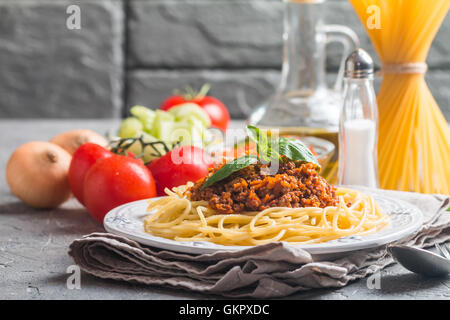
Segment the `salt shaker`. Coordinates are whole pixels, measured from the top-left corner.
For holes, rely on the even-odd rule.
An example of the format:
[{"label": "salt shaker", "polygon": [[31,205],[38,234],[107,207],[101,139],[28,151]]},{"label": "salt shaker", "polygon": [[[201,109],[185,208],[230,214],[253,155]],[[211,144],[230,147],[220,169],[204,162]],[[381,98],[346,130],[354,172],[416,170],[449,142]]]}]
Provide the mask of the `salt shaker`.
[{"label": "salt shaker", "polygon": [[344,100],[340,118],[339,133],[339,184],[344,185],[360,185],[370,187],[378,187],[377,153],[378,125],[378,114],[376,98],[373,86],[373,61],[368,53],[362,49],[357,49],[350,54],[346,60],[345,64],[344,87]]}]

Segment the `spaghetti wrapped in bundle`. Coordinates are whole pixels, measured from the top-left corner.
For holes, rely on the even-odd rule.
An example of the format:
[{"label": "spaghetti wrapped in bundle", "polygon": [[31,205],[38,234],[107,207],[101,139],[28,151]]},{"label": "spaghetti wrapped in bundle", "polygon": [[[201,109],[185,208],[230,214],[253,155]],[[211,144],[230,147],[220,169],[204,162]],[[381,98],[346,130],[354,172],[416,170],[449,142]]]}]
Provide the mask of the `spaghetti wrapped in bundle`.
[{"label": "spaghetti wrapped in bundle", "polygon": [[[379,128],[378,161],[381,188],[428,193],[450,194],[450,129],[444,117],[425,82],[424,75],[427,68],[425,61],[432,42],[450,7],[450,0],[350,0],[365,27],[382,63],[383,78],[377,99],[379,111]],[[379,18],[378,24],[373,20]]]}]

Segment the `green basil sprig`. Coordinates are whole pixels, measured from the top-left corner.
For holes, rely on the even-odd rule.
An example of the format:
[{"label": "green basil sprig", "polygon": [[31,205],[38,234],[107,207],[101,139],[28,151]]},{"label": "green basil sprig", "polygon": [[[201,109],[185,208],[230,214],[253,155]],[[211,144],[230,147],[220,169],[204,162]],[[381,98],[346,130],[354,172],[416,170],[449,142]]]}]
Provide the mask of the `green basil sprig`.
[{"label": "green basil sprig", "polygon": [[261,162],[267,163],[275,159],[280,158],[280,156],[276,151],[272,149],[272,144],[265,132],[254,126],[248,124],[247,129],[247,133],[250,139],[255,142],[257,148],[257,152],[260,158]]},{"label": "green basil sprig", "polygon": [[[293,161],[310,162],[316,164],[317,170],[320,170],[320,166],[317,160],[308,147],[303,144],[300,140],[292,139],[281,137],[276,141],[272,141],[265,132],[254,126],[249,125],[247,128],[247,133],[250,139],[254,141],[256,145],[260,162],[267,163],[273,161],[282,161],[281,154]],[[202,190],[226,178],[232,174],[252,164],[257,163],[258,157],[251,155],[247,155],[236,159],[229,162],[224,165],[210,177],[205,181],[201,188]]]},{"label": "green basil sprig", "polygon": [[258,159],[256,156],[251,155],[247,155],[242,157],[237,158],[229,162],[224,165],[210,177],[206,181],[202,186],[201,189],[207,188],[213,184],[226,178],[233,173],[242,169],[252,164],[257,163]]},{"label": "green basil sprig", "polygon": [[320,171],[320,166],[316,158],[307,146],[306,146],[299,140],[293,139],[289,139],[285,137],[281,137],[278,141],[278,150],[279,154],[283,155],[293,161],[310,162],[315,163]]}]

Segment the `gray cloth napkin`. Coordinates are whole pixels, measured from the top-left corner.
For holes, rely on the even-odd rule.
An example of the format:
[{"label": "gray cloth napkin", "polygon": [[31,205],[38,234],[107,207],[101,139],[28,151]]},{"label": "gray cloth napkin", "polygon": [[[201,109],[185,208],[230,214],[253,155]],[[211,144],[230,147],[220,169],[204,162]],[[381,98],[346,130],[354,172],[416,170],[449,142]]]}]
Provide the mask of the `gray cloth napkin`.
[{"label": "gray cloth napkin", "polygon": [[[353,252],[343,257],[330,261],[317,261],[307,252],[295,246],[284,243],[271,243],[236,252],[217,252],[213,254],[191,255],[141,246],[137,243],[126,238],[106,233],[94,233],[74,241],[70,246],[69,253],[82,270],[97,277],[177,288],[182,288],[198,292],[216,294],[228,297],[272,298],[286,296],[296,292],[316,288],[341,287],[354,280],[360,279],[377,271],[394,262],[386,250],[386,246]],[[401,243],[420,247],[425,247],[450,240],[450,212],[446,212],[450,198],[442,195],[428,195],[405,192],[358,188],[360,189],[406,201],[417,206],[424,213],[424,224],[416,234],[400,241]]]}]

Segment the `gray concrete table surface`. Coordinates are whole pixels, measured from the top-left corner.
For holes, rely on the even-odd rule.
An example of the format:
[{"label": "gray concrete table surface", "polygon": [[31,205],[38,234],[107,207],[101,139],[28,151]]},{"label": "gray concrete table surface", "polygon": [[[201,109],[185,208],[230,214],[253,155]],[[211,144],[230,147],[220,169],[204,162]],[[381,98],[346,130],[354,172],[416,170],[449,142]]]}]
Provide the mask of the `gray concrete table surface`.
[{"label": "gray concrete table surface", "polygon": [[[58,209],[50,210],[35,210],[22,203],[10,193],[5,178],[5,169],[8,158],[15,148],[26,142],[34,140],[48,140],[55,135],[66,130],[80,128],[92,129],[100,133],[113,132],[117,128],[118,120],[0,120],[0,299],[186,299],[216,299],[221,297],[200,294],[163,287],[147,286],[96,278],[84,273],[81,274],[81,289],[67,289],[66,281],[71,274],[66,269],[74,263],[67,253],[68,245],[76,238],[95,231],[104,231],[103,227],[93,220],[82,206],[73,198]],[[284,299],[450,299],[450,278],[431,279],[423,278],[407,271],[396,264],[387,268],[380,273],[380,286],[371,290],[367,285],[367,279],[359,280],[339,289],[314,290],[289,296]],[[233,127],[242,125],[242,121],[233,121]]]}]

